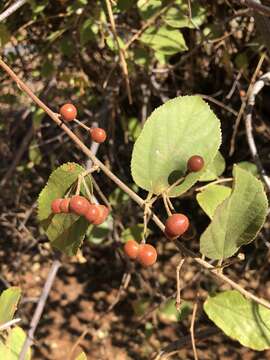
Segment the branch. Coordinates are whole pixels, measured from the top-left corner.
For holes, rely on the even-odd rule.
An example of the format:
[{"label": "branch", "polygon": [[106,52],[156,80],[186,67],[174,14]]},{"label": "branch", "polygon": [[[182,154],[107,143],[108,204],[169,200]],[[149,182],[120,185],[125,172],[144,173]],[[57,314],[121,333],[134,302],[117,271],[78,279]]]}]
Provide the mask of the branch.
[{"label": "branch", "polygon": [[[168,345],[161,350],[159,351],[160,352],[153,357],[152,356],[152,360],[157,360],[168,359],[168,357],[177,353],[185,346],[190,344],[191,343],[191,339],[190,335],[183,337],[179,340],[173,342]],[[210,336],[212,336],[218,334],[218,332],[217,328],[208,328],[210,329],[203,330],[196,333],[196,336],[197,342],[202,341],[207,339],[208,340]]]},{"label": "branch", "polygon": [[253,110],[255,103],[255,99],[258,94],[263,88],[266,85],[270,85],[270,71],[261,77],[254,85],[250,92],[247,102],[247,107],[245,119],[246,133],[248,143],[251,154],[256,164],[262,179],[265,183],[269,192],[270,192],[270,180],[265,171],[261,162],[257,149],[252,130],[252,116]]},{"label": "branch", "polygon": [[251,9],[265,16],[270,16],[270,7],[264,5],[259,2],[261,1],[255,0],[242,0],[238,1],[241,5],[245,5]]},{"label": "branch", "polygon": [[128,72],[128,69],[125,57],[125,52],[120,46],[117,34],[113,13],[111,5],[110,0],[105,0],[111,26],[114,39],[117,46],[122,69],[126,84],[127,92],[128,96],[129,104],[132,104],[132,99],[130,83]]},{"label": "branch", "polygon": [[27,2],[29,0],[17,0],[14,4],[8,7],[4,12],[0,14],[0,22],[1,22],[11,15]]},{"label": "branch", "polygon": [[18,360],[25,360],[27,352],[29,348],[33,342],[34,334],[40,319],[46,303],[47,298],[52,287],[54,280],[58,270],[61,265],[61,263],[57,260],[55,260],[52,264],[42,291],[41,295],[30,324],[30,328],[28,333],[27,338],[26,338],[19,356]]},{"label": "branch", "polygon": [[[57,113],[54,112],[39,99],[25,83],[21,80],[19,78],[7,64],[0,58],[0,67],[2,67],[17,84],[19,88],[27,94],[39,107],[43,109],[60,128],[69,136],[85,155],[89,157],[104,173],[110,179],[120,188],[129,195],[129,197],[141,207],[145,207],[145,201],[132,190],[104,165],[74,133],[70,128],[61,121]],[[218,272],[213,266],[193,252],[185,247],[182,243],[176,240],[175,244],[183,253],[192,258],[202,267],[207,270],[212,274],[238,291],[248,298],[270,309],[270,304],[267,300],[262,299],[251,293],[223,274]],[[153,212],[149,210],[149,213],[152,217],[152,219],[162,232],[165,232],[165,226],[157,216]]]}]

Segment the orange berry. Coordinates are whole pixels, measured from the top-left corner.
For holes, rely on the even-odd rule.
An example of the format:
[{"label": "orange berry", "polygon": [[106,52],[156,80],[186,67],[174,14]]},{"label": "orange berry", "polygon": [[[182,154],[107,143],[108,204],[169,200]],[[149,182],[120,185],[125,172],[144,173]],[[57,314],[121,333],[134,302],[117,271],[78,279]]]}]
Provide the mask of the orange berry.
[{"label": "orange berry", "polygon": [[131,259],[136,259],[138,255],[140,245],[134,240],[129,240],[125,243],[124,247],[124,251],[127,256]]},{"label": "orange berry", "polygon": [[107,207],[103,205],[98,205],[99,213],[99,214],[96,219],[96,220],[93,221],[94,226],[95,225],[99,225],[103,223],[107,218],[109,213],[109,211],[108,207]]},{"label": "orange berry", "polygon": [[69,209],[70,199],[68,198],[64,198],[66,199],[62,199],[62,200],[59,207],[60,207],[61,212],[64,213],[69,213]]},{"label": "orange berry", "polygon": [[90,203],[89,202],[85,197],[78,195],[74,195],[70,200],[70,210],[76,214],[81,216],[86,214],[89,208]]},{"label": "orange berry", "polygon": [[157,252],[155,248],[152,245],[148,244],[144,244],[140,245],[137,258],[141,265],[147,267],[152,265],[156,262],[157,258]]},{"label": "orange berry", "polygon": [[99,206],[95,204],[90,204],[88,209],[85,215],[84,215],[86,219],[87,220],[91,223],[92,223],[97,220],[97,219],[100,215],[100,213]]},{"label": "orange berry", "polygon": [[177,237],[185,233],[189,226],[189,219],[183,214],[177,213],[172,215],[166,220],[165,225],[165,233],[168,237],[172,238]]},{"label": "orange berry", "polygon": [[51,204],[51,209],[54,214],[58,214],[61,213],[60,204],[63,199],[59,198],[54,200],[53,200]]},{"label": "orange berry", "polygon": [[103,143],[106,139],[107,135],[105,130],[101,128],[93,128],[89,130],[92,140],[98,143]]},{"label": "orange berry", "polygon": [[201,170],[204,166],[204,160],[201,156],[197,155],[193,155],[195,156],[190,157],[187,164],[187,167],[190,172],[197,172]]},{"label": "orange berry", "polygon": [[63,120],[69,122],[74,120],[77,116],[77,110],[75,106],[73,104],[67,103],[68,104],[64,104],[60,109],[60,114]]}]

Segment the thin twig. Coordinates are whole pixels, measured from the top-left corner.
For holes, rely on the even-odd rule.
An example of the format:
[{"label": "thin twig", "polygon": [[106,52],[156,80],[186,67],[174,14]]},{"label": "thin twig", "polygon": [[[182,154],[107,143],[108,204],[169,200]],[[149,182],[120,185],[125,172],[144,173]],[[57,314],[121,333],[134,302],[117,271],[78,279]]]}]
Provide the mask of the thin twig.
[{"label": "thin twig", "polygon": [[172,214],[172,213],[167,201],[167,197],[165,193],[162,193],[163,202],[168,216],[171,216]]},{"label": "thin twig", "polygon": [[[145,201],[124,183],[101,162],[85,145],[73,132],[70,128],[61,121],[52,110],[41,101],[23,81],[19,79],[19,78],[9,66],[0,58],[0,65],[18,85],[20,89],[26,93],[34,102],[46,112],[49,116],[70,138],[78,146],[82,152],[92,160],[94,164],[98,165],[105,175],[109,178],[120,188],[129,195],[129,197],[141,207],[145,207]],[[232,280],[227,276],[223,274],[218,274],[212,265],[187,248],[181,243],[175,240],[175,244],[183,254],[192,258],[195,262],[215,276],[241,293],[248,298],[270,309],[270,303],[266,300],[260,298],[248,291]],[[157,216],[149,209],[152,219],[160,229],[161,231],[165,232],[165,226]]]},{"label": "thin twig", "polygon": [[8,7],[4,12],[0,14],[0,22],[1,22],[11,15],[27,2],[29,0],[16,0],[15,3]]},{"label": "thin twig", "polygon": [[56,275],[61,264],[58,260],[54,260],[52,264],[50,269],[45,283],[38,303],[31,321],[29,330],[18,359],[19,360],[25,360],[26,355],[29,348],[33,342],[35,331],[37,327],[43,311],[49,294],[56,276]]},{"label": "thin twig", "polygon": [[99,186],[95,179],[92,176],[92,182],[96,192],[97,192],[99,196],[106,205],[110,210],[112,209],[111,205],[108,200],[107,198],[102,191]]},{"label": "thin twig", "polygon": [[236,111],[232,108],[231,107],[226,105],[220,101],[208,95],[201,94],[197,94],[203,98],[203,99],[208,100],[212,102],[222,108],[233,114],[235,116],[237,116],[237,111]]},{"label": "thin twig", "polygon": [[[190,344],[192,338],[188,335],[183,337],[179,340],[173,342],[168,345],[161,350],[160,350],[158,354],[151,358],[154,360],[157,360],[168,359],[169,357],[174,355],[180,351],[185,345]],[[209,338],[210,336],[215,335],[219,332],[217,328],[210,328],[196,333],[196,340],[198,341],[202,341]]]},{"label": "thin twig", "polygon": [[116,29],[113,13],[111,5],[110,0],[105,0],[110,22],[111,23],[111,27],[114,39],[117,46],[122,69],[125,80],[127,91],[129,102],[131,105],[132,103],[132,99],[130,83],[128,71],[128,69],[125,57],[125,50],[121,48],[119,42]]},{"label": "thin twig", "polygon": [[192,346],[193,350],[194,358],[196,360],[198,360],[198,356],[196,346],[194,331],[195,322],[196,318],[196,315],[198,307],[198,297],[197,295],[193,308],[192,317],[191,321],[190,330]]},{"label": "thin twig", "polygon": [[182,258],[179,263],[176,269],[177,288],[176,303],[176,308],[179,312],[180,311],[181,301],[181,285],[180,276],[180,272],[185,261],[185,258]]},{"label": "thin twig", "polygon": [[251,9],[265,16],[270,16],[270,7],[264,5],[257,1],[253,0],[239,0],[238,3],[239,1],[241,5],[245,5]]},{"label": "thin twig", "polygon": [[[235,143],[236,137],[241,120],[242,116],[243,116],[246,105],[246,103],[244,100],[242,103],[238,114],[234,125],[233,132],[231,140],[230,147],[229,156],[232,156],[235,150]],[[256,68],[253,74],[251,79],[250,84],[247,91],[247,96],[248,98],[250,93],[256,78],[260,70],[266,55],[265,52],[260,58]]]},{"label": "thin twig", "polygon": [[12,326],[16,324],[22,320],[19,318],[15,318],[17,319],[13,319],[1,325],[0,326],[0,331],[2,331],[8,329]]},{"label": "thin twig", "polygon": [[205,190],[208,186],[212,185],[217,184],[228,182],[232,182],[233,180],[233,178],[220,178],[222,179],[218,179],[212,182],[202,186],[195,189],[196,192],[199,192]]},{"label": "thin twig", "polygon": [[255,163],[256,163],[257,167],[262,179],[265,183],[269,192],[270,192],[270,180],[265,171],[261,162],[257,149],[252,130],[252,114],[255,103],[255,98],[265,85],[270,85],[270,71],[261,77],[254,85],[251,90],[247,102],[247,109],[245,118],[245,122],[247,139],[250,151]]}]

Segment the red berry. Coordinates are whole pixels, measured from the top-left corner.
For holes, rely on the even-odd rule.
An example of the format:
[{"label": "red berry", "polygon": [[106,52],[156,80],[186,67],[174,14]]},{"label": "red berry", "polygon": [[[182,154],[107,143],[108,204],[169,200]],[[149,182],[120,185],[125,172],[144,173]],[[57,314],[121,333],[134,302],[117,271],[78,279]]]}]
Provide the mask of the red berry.
[{"label": "red berry", "polygon": [[64,104],[60,109],[60,114],[63,120],[69,122],[74,120],[77,116],[77,110],[75,106],[73,104],[67,103],[68,104]]},{"label": "red berry", "polygon": [[62,199],[62,200],[59,207],[60,207],[61,212],[64,213],[69,213],[69,209],[70,199],[68,198],[64,198],[66,199]]},{"label": "red berry", "polygon": [[74,195],[70,200],[70,210],[74,213],[81,216],[81,215],[85,215],[87,213],[90,204],[88,200],[82,196],[78,195]]},{"label": "red berry", "polygon": [[61,213],[60,204],[61,203],[63,199],[59,198],[54,200],[53,200],[51,204],[51,209],[54,214],[58,214]]},{"label": "red berry", "polygon": [[177,213],[172,215],[166,220],[165,225],[165,232],[168,237],[177,237],[185,233],[189,226],[189,219],[183,214]]},{"label": "red berry", "polygon": [[95,204],[90,204],[88,209],[85,215],[84,215],[86,219],[87,220],[91,223],[92,223],[97,220],[97,219],[100,215],[100,213],[99,206]]},{"label": "red berry", "polygon": [[105,130],[101,128],[92,128],[91,130],[90,128],[90,133],[92,140],[98,143],[103,143],[106,139],[107,135]]},{"label": "red berry", "polygon": [[201,156],[197,155],[193,155],[195,156],[190,157],[187,164],[187,167],[190,172],[197,172],[201,170],[204,166],[204,160]]},{"label": "red berry", "polygon": [[98,205],[99,213],[98,217],[93,222],[94,225],[99,225],[103,223],[107,218],[109,213],[109,209],[106,206],[102,205]]},{"label": "red berry", "polygon": [[152,245],[148,244],[143,244],[141,245],[140,245],[137,258],[141,265],[145,266],[146,267],[153,265],[156,262],[157,258],[157,254],[156,250]]},{"label": "red berry", "polygon": [[136,259],[138,255],[140,245],[134,240],[129,240],[125,243],[124,247],[124,251],[127,256],[131,259]]}]

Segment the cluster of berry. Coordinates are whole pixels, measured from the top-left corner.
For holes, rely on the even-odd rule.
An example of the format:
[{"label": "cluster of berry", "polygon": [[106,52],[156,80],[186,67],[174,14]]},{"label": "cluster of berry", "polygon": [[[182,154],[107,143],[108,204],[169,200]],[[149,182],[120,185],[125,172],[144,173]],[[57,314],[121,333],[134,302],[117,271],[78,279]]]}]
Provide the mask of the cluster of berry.
[{"label": "cluster of berry", "polygon": [[[62,119],[67,122],[70,122],[76,120],[77,114],[77,110],[75,106],[73,104],[67,103],[62,106],[59,111]],[[78,123],[88,130],[93,141],[97,142],[98,143],[103,143],[106,139],[107,135],[105,130],[101,128],[89,128],[86,126],[82,124],[77,120]]]},{"label": "cluster of berry", "polygon": [[140,244],[138,243],[134,240],[129,240],[125,243],[124,250],[125,252],[128,257],[133,260],[137,260],[140,264],[146,267],[149,266],[153,265],[156,261],[157,257],[157,252],[155,248],[152,245],[148,244]]},{"label": "cluster of berry", "polygon": [[[152,265],[156,262],[157,258],[157,251],[152,245],[148,244],[140,244],[133,240],[128,240],[124,246],[124,251],[127,256],[132,260],[136,260],[142,265],[147,267]],[[187,216],[183,214],[179,213],[175,213],[168,217],[165,223],[165,234],[169,239],[174,239],[182,235],[186,232],[189,227],[189,220]],[[200,155],[195,155],[190,157],[187,163],[187,168],[188,172],[196,172],[201,171],[204,166],[204,160]]]},{"label": "cluster of berry", "polygon": [[109,208],[103,205],[95,204],[90,203],[85,197],[79,195],[75,195],[70,198],[58,199],[53,200],[51,204],[51,209],[54,214],[65,213],[69,213],[71,212],[80,216],[84,216],[91,224],[98,225],[102,224],[107,218],[109,214]]}]

